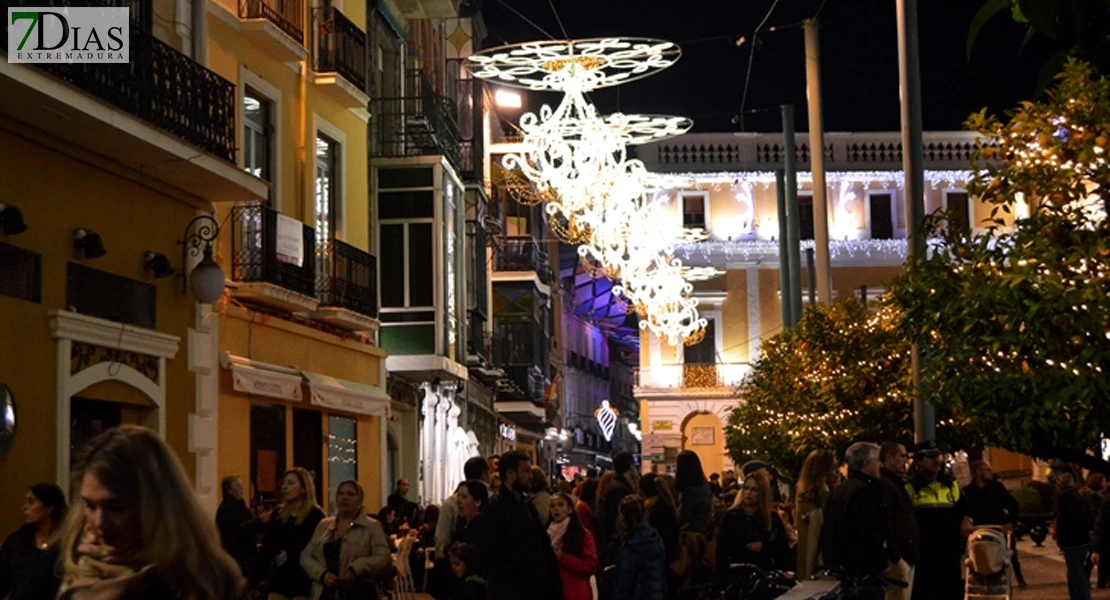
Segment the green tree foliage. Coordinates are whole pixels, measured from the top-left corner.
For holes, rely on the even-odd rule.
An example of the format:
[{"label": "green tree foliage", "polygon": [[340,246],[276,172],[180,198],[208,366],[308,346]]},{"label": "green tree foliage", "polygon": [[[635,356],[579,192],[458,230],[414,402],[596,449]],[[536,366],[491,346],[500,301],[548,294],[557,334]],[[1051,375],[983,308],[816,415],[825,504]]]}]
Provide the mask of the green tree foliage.
[{"label": "green tree foliage", "polygon": [[[1110,432],[1110,223],[1105,216],[1110,202],[1110,168],[1106,162],[1110,129],[1110,81],[1096,77],[1091,66],[1072,60],[1042,103],[1023,103],[1005,123],[979,112],[967,124],[985,137],[978,150],[979,158],[995,161],[969,183],[969,193],[995,205],[982,233],[968,237],[946,229],[942,213],[927,218],[928,235],[938,238],[927,257],[910,261],[906,272],[887,286],[893,303],[902,313],[901,331],[929,345],[922,384],[939,407],[962,412],[986,443],[1043,458],[1059,458],[1105,472],[1110,465],[1096,456],[1101,434]],[[1027,201],[1029,215],[1004,221]]]},{"label": "green tree foliage", "polygon": [[[787,330],[764,342],[752,374],[739,386],[740,404],[731,412],[726,439],[731,458],[739,464],[757,458],[797,472],[809,451],[820,448],[832,449],[840,455],[855,441],[900,440],[908,444],[913,434],[910,344],[897,332],[898,314],[888,307],[872,313],[859,300],[848,298],[829,305],[808,306],[798,326]],[[941,439],[958,448],[971,441],[964,433],[963,421],[942,412]]]},{"label": "green tree foliage", "polygon": [[1110,3],[1105,0],[981,0],[984,4],[971,22],[967,45],[967,52],[970,59],[975,44],[984,25],[999,15],[1008,15],[1012,22],[1026,29],[1025,43],[1038,36],[1047,38],[1058,51],[1045,63],[1037,90],[1038,96],[1069,57],[1087,61],[1103,73],[1110,73]]}]

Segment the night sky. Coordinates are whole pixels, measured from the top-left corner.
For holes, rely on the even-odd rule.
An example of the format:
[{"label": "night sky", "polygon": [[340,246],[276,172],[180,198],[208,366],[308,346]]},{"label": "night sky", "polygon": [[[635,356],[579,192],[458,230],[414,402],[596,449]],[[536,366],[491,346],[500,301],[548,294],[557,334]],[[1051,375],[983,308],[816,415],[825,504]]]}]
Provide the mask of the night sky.
[{"label": "night sky", "polygon": [[[648,78],[589,95],[602,112],[651,113],[684,115],[695,119],[695,131],[742,131],[731,120],[740,110],[753,31],[775,0],[552,0],[571,39],[617,35],[661,38],[681,44],[684,55],[674,67]],[[1052,51],[1039,39],[1020,50],[1024,30],[1007,19],[998,18],[984,29],[969,64],[966,54],[967,31],[982,0],[920,0],[920,35],[925,130],[959,130],[968,114],[985,106],[997,114],[1032,96],[1041,64]],[[827,0],[820,14],[825,131],[899,130],[900,126],[895,0]],[[799,131],[806,130],[803,32],[799,26],[759,35],[746,106],[747,110],[774,108],[783,103],[795,103]],[[485,47],[547,38],[506,7],[506,3],[558,39],[563,37],[548,0],[485,0],[481,9],[489,31]],[[780,0],[766,26],[793,25],[815,14],[822,0]],[[744,115],[744,131],[780,131],[779,113],[773,111]],[[526,101],[526,109],[537,110],[539,102],[557,103],[557,95],[535,94]],[[745,33],[749,42],[737,48],[734,40]]]}]

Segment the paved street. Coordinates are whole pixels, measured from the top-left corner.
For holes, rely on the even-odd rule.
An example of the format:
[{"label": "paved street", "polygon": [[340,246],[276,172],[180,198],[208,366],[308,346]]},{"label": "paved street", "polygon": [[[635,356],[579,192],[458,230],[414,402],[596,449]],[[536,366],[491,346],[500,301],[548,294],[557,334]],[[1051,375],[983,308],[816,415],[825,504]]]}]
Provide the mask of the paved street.
[{"label": "paved street", "polygon": [[[1042,548],[1037,548],[1027,539],[1019,543],[1018,550],[1024,574],[1029,587],[1022,589],[1015,589],[1015,598],[1043,600],[1068,600],[1066,584],[1065,564],[1062,556],[1052,540],[1047,540]],[[1102,590],[1092,589],[1092,598],[1102,600],[1110,600],[1110,590]],[[1095,578],[1093,573],[1092,584]]]}]

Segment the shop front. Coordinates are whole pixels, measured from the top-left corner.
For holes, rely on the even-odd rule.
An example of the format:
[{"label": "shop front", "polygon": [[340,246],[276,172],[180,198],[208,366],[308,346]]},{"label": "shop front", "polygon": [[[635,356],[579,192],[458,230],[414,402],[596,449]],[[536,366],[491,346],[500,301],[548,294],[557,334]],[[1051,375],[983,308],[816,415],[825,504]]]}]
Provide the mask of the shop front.
[{"label": "shop front", "polygon": [[236,306],[223,307],[220,326],[219,435],[219,476],[238,475],[247,483],[254,503],[265,505],[279,504],[282,473],[292,467],[303,467],[315,476],[317,502],[330,511],[338,485],[346,479],[357,479],[366,490],[368,511],[381,507],[390,490],[385,465],[387,423],[392,414],[391,401],[384,388],[384,351],[366,342],[345,338]]}]

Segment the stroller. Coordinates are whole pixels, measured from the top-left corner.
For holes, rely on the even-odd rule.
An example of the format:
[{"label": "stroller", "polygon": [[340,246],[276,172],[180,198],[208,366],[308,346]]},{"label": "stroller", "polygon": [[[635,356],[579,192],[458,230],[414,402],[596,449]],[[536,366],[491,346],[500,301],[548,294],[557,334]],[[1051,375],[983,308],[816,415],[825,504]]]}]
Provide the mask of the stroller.
[{"label": "stroller", "polygon": [[1002,600],[1012,600],[1012,582],[1010,554],[1007,537],[1002,528],[998,526],[976,527],[968,539],[967,554],[965,561],[965,600],[979,599]]}]

